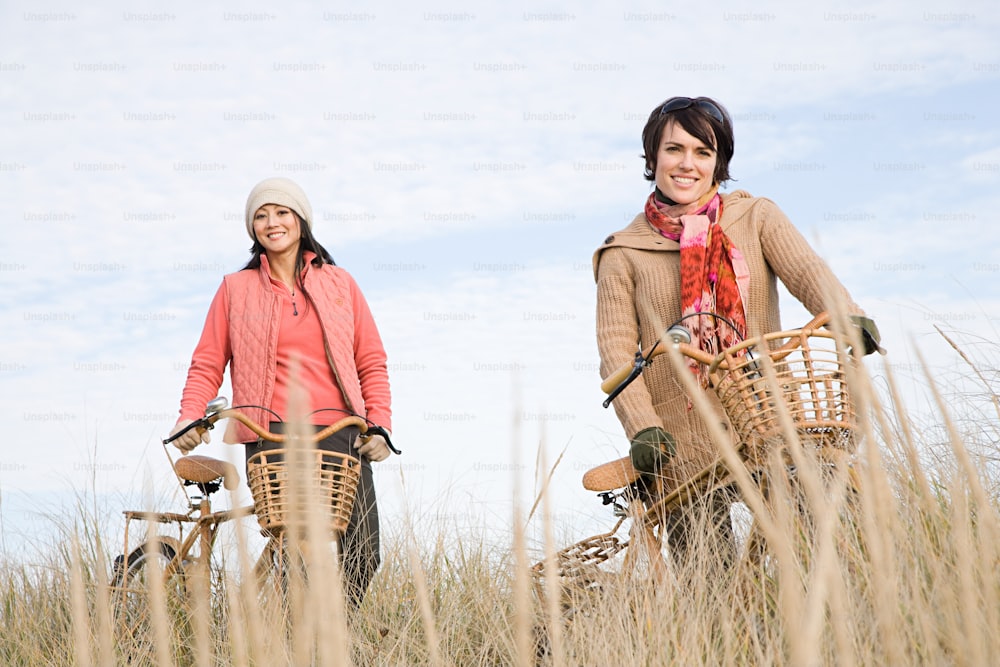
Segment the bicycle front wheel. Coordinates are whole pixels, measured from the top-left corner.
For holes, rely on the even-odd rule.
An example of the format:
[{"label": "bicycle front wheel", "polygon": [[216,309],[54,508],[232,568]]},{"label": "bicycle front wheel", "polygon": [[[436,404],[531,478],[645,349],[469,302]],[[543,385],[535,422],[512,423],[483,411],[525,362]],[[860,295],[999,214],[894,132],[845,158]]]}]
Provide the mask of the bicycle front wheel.
[{"label": "bicycle front wheel", "polygon": [[147,566],[152,562],[156,562],[161,569],[165,568],[176,558],[177,548],[173,540],[165,539],[164,540],[152,541],[141,544],[126,557],[120,554],[115,560],[111,583],[112,588],[118,588],[128,586],[143,576]]},{"label": "bicycle front wheel", "polygon": [[127,555],[116,556],[111,582],[112,599],[116,627],[121,637],[132,646],[124,647],[131,654],[142,645],[151,643],[152,607],[153,603],[159,598],[163,619],[168,619],[185,604],[187,595],[185,582],[184,563],[177,560],[179,545],[172,537],[141,544]]}]

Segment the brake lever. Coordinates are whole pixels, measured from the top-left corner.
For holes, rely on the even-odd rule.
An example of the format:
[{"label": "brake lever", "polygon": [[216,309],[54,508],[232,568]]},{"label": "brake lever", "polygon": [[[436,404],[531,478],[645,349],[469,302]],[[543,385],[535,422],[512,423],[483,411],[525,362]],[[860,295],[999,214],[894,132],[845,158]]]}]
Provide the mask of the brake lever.
[{"label": "brake lever", "polygon": [[367,439],[374,435],[379,435],[384,439],[388,448],[394,453],[398,455],[402,454],[401,450],[398,450],[392,443],[388,432],[384,427],[373,424],[369,426],[363,438]]},{"label": "brake lever", "polygon": [[193,421],[185,427],[179,431],[162,440],[162,444],[166,445],[171,443],[193,429],[213,430],[214,426],[214,422],[209,421],[209,417],[203,417],[203,418]]},{"label": "brake lever", "polygon": [[614,399],[633,381],[640,375],[645,368],[652,364],[644,356],[641,350],[636,352],[633,369],[630,373],[608,396],[602,403],[604,408],[608,408]]}]

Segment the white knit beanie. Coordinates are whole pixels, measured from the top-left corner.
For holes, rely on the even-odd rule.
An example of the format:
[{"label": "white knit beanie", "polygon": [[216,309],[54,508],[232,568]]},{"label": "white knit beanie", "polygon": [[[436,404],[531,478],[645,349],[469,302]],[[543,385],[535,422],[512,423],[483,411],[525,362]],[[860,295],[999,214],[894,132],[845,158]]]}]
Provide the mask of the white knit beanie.
[{"label": "white knit beanie", "polygon": [[306,195],[299,185],[287,178],[281,177],[272,177],[259,182],[252,190],[247,200],[245,213],[247,231],[251,238],[255,238],[253,228],[253,216],[260,207],[266,204],[273,204],[286,206],[296,212],[311,230],[312,220],[312,208]]}]

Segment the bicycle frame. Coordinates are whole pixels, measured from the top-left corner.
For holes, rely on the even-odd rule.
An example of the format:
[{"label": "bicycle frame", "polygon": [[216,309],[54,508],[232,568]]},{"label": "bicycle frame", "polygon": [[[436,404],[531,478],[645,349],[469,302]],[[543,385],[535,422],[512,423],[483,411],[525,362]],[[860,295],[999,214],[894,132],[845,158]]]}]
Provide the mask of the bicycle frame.
[{"label": "bicycle frame", "polygon": [[[123,554],[129,554],[129,528],[133,520],[143,521],[149,524],[176,524],[179,537],[175,539],[155,533],[155,540],[172,545],[176,555],[164,566],[164,576],[169,577],[193,565],[195,569],[207,565],[211,553],[221,524],[236,519],[253,516],[253,505],[228,510],[212,511],[210,499],[206,497],[201,499],[197,507],[187,514],[128,510],[124,512],[126,519]],[[184,524],[192,524],[185,535]],[[193,554],[193,547],[198,544],[197,554]]]},{"label": "bicycle frame", "polygon": [[[211,429],[219,419],[232,418],[240,421],[263,440],[278,443],[288,442],[292,436],[282,433],[273,433],[244,415],[238,407],[226,408],[227,401],[221,396],[208,404],[205,416],[163,441],[165,451],[189,504],[187,513],[125,510],[124,552],[116,558],[112,584],[126,590],[134,562],[147,558],[149,545],[166,544],[172,552],[163,567],[162,575],[165,579],[177,575],[185,575],[189,572],[207,576],[220,524],[255,515],[254,505],[218,511],[212,511],[211,494],[218,490],[221,481],[225,478],[227,488],[235,488],[237,481],[229,478],[230,469],[237,476],[232,464],[205,457],[185,457],[175,462],[165,446],[191,428]],[[389,442],[388,433],[358,416],[351,415],[317,431],[305,440],[310,443],[318,442],[347,427],[356,427],[362,436],[378,433],[384,437],[392,450],[398,452]],[[285,537],[282,531],[275,532],[263,531],[268,540],[254,568],[258,577],[265,573],[275,552],[283,548]],[[130,550],[131,524],[134,520],[148,523],[146,538]],[[167,524],[177,525],[177,537],[161,534],[152,527]],[[189,485],[196,485],[202,494],[192,496],[183,488]],[[191,462],[197,458],[196,465],[180,466],[182,462]],[[157,555],[167,559],[162,548],[158,547]]]},{"label": "bicycle frame", "polygon": [[[603,563],[638,540],[650,554],[659,553],[663,536],[655,534],[662,526],[663,517],[700,496],[733,485],[743,488],[748,484],[756,485],[764,497],[768,496],[766,474],[757,479],[751,473],[764,465],[768,448],[760,445],[762,429],[755,423],[745,429],[747,441],[727,452],[692,477],[663,495],[654,487],[646,497],[626,499],[630,507],[624,511],[616,501],[637,484],[640,476],[627,457],[590,470],[584,477],[584,487],[599,492],[605,505],[614,504],[618,519],[611,531],[585,539],[558,552],[556,558],[558,576],[572,578],[587,568]],[[636,353],[636,360],[619,368],[602,383],[601,388],[612,400],[647,367],[653,357],[670,352],[692,359],[706,366],[711,388],[717,389],[733,384],[732,376],[752,377],[752,391],[759,393],[741,401],[744,405],[767,400],[769,409],[780,403],[786,408],[782,417],[788,425],[794,420],[808,421],[801,409],[792,416],[783,402],[789,400],[788,384],[779,386],[772,376],[776,366],[787,363],[790,355],[808,347],[806,341],[811,337],[832,338],[829,332],[819,332],[830,320],[828,313],[821,313],[800,329],[749,339],[717,355],[710,355],[689,344],[691,339],[675,327],[668,330],[664,340]],[[847,466],[848,484],[855,489],[861,488],[856,473],[850,466],[854,412],[844,386],[843,401],[824,404],[842,412],[840,421],[822,420],[815,416],[822,412],[814,406],[825,401],[812,396],[811,417],[816,417],[803,428],[791,428],[804,437],[813,437],[817,458],[827,466]],[[628,542],[622,542],[615,536],[627,517],[632,519]],[[770,427],[765,436],[783,435],[786,427],[783,423],[780,428]],[[651,564],[658,577],[665,571],[661,558]],[[635,558],[629,547],[623,567],[626,572]],[[848,438],[831,438],[827,432],[838,429]],[[757,512],[767,508],[756,503],[751,509],[757,522]],[[697,391],[694,379],[686,377],[690,391]],[[544,561],[534,567],[536,575],[544,573]],[[844,383],[844,375],[839,367],[837,382]],[[722,401],[728,416],[732,402]],[[756,440],[759,447],[746,447],[750,440]],[[789,338],[785,344],[774,342],[781,338]],[[815,371],[809,363],[808,373]],[[641,509],[634,504],[641,501]]]}]

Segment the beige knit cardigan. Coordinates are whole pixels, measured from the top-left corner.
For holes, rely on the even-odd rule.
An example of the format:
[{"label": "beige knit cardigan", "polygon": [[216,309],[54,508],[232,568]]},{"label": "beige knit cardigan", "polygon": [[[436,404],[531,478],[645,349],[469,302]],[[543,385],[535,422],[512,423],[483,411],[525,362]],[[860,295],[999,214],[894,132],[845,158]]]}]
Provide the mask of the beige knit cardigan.
[{"label": "beige knit cardigan", "polygon": [[[626,228],[609,236],[595,253],[593,260],[597,291],[597,333],[602,379],[633,360],[637,347],[646,348],[658,340],[663,331],[681,316],[679,243],[663,237],[651,227],[644,214],[639,214]],[[781,330],[777,278],[814,315],[826,309],[824,295],[845,300],[848,313],[863,313],[824,262],[774,202],[739,190],[722,195],[723,213],[719,224],[744,255],[750,270],[749,296],[746,300],[748,336]],[[662,358],[652,365],[614,400],[615,409],[629,440],[644,427],[659,426],[677,438],[678,453],[663,472],[668,489],[692,476],[719,456],[701,416],[690,403],[668,359]],[[704,418],[719,419],[727,430],[729,425],[716,398],[709,392],[715,413]]]}]

